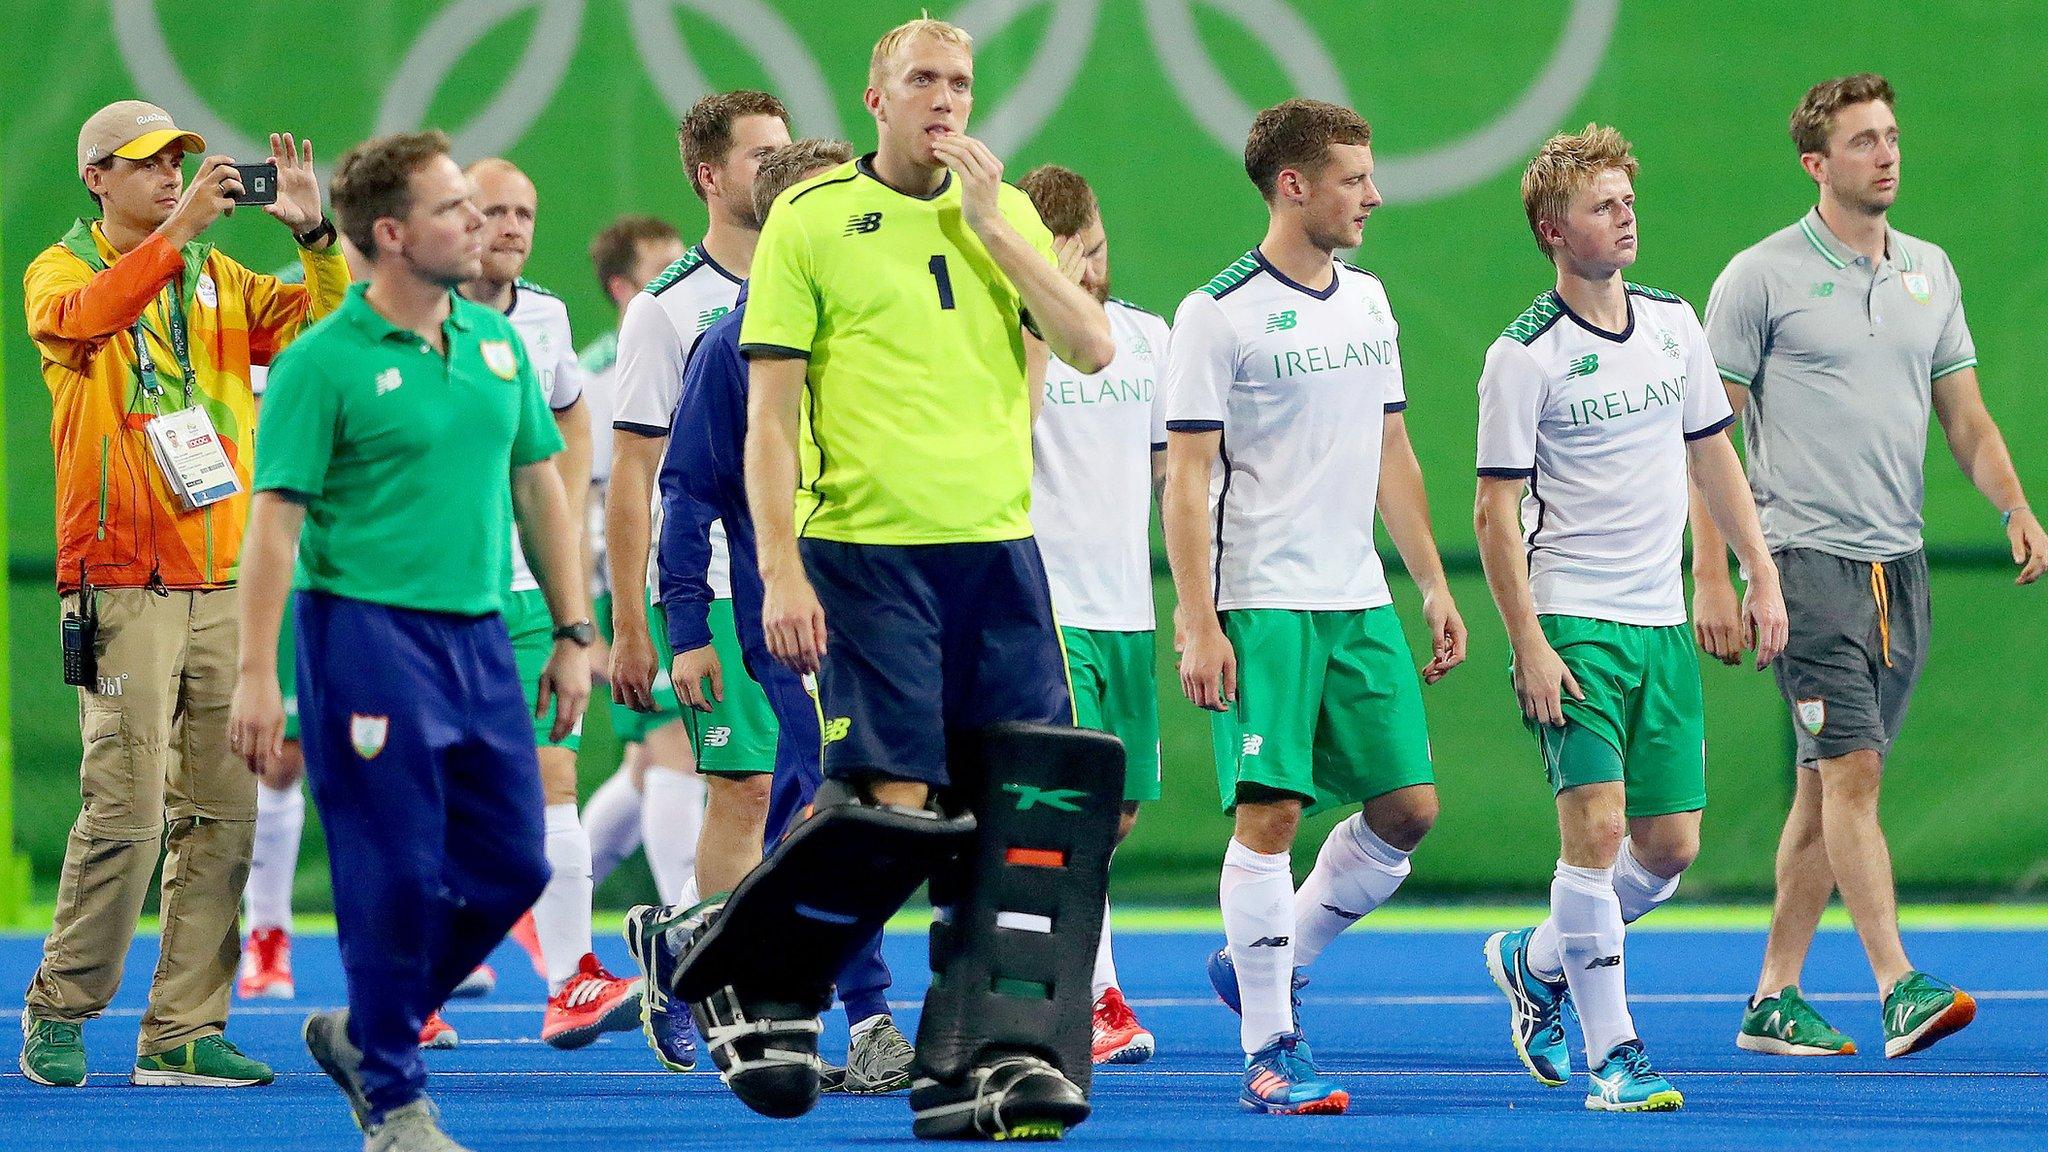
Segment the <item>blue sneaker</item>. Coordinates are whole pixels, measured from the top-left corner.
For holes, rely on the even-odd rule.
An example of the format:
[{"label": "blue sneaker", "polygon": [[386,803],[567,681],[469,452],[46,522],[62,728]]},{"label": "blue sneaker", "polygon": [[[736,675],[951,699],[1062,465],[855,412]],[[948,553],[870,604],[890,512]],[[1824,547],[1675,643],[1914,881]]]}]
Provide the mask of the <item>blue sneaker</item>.
[{"label": "blue sneaker", "polygon": [[1567,984],[1561,977],[1553,982],[1538,976],[1527,963],[1529,944],[1534,928],[1492,934],[1483,945],[1488,972],[1511,1005],[1511,1036],[1516,1053],[1531,1075],[1546,1086],[1562,1086],[1570,1080],[1571,1068],[1563,1014],[1569,1002]]},{"label": "blue sneaker", "polygon": [[1613,1112],[1676,1111],[1683,1107],[1683,1097],[1665,1078],[1653,1069],[1639,1039],[1632,1039],[1614,1046],[1591,1072],[1591,1091],[1584,1105],[1590,1110]]},{"label": "blue sneaker", "polygon": [[676,964],[668,943],[669,930],[682,927],[685,937],[695,926],[692,916],[701,916],[701,906],[684,911],[662,905],[639,905],[626,913],[621,934],[645,977],[640,1009],[642,1031],[662,1068],[683,1073],[694,1068],[697,1062],[694,1028],[687,1005],[673,1000],[669,992]]},{"label": "blue sneaker", "polygon": [[1239,1100],[1241,1110],[1272,1115],[1341,1115],[1348,1106],[1348,1093],[1317,1073],[1309,1047],[1299,1031],[1278,1038],[1248,1058]]},{"label": "blue sneaker", "polygon": [[[1207,974],[1218,997],[1234,1014],[1242,1015],[1240,992],[1233,961],[1226,946],[1213,953],[1207,963]],[[1301,990],[1308,985],[1309,979],[1302,968],[1293,969],[1290,999],[1294,1022],[1299,1028],[1301,1013]]]}]

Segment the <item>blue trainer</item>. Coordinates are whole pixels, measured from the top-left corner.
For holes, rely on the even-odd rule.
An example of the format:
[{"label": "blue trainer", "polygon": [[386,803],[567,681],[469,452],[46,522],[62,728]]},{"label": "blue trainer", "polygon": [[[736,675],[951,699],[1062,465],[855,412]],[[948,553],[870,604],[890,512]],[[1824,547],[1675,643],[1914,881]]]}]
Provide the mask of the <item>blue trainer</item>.
[{"label": "blue trainer", "polygon": [[1535,973],[1528,963],[1529,945],[1534,928],[1495,933],[1485,941],[1484,951],[1488,972],[1511,1006],[1511,1036],[1516,1054],[1533,1077],[1546,1086],[1562,1086],[1569,1081],[1571,1070],[1564,1018],[1569,993],[1564,979],[1547,980]]},{"label": "blue trainer", "polygon": [[1631,1039],[1613,1047],[1591,1072],[1591,1090],[1584,1105],[1590,1110],[1614,1112],[1677,1111],[1683,1107],[1683,1096],[1652,1067],[1639,1039]]},{"label": "blue trainer", "polygon": [[1298,1031],[1278,1038],[1248,1058],[1240,1095],[1240,1108],[1246,1111],[1276,1115],[1340,1115],[1348,1108],[1349,1093],[1317,1073],[1308,1044]]},{"label": "blue trainer", "polygon": [[679,1073],[693,1069],[697,1061],[694,1027],[687,1004],[672,1000],[669,992],[675,969],[675,960],[667,939],[670,929],[682,928],[684,939],[695,926],[690,917],[701,914],[698,908],[682,911],[670,906],[638,905],[626,914],[621,933],[644,977],[644,990],[641,1002],[641,1022],[644,1035],[662,1067]]},{"label": "blue trainer", "polygon": [[[1233,961],[1226,946],[1211,955],[1207,963],[1207,973],[1218,998],[1235,1014],[1242,1015],[1240,992]],[[1293,971],[1290,998],[1294,1023],[1299,1028],[1301,1021],[1301,990],[1308,985],[1309,979],[1302,968],[1296,967]]]}]

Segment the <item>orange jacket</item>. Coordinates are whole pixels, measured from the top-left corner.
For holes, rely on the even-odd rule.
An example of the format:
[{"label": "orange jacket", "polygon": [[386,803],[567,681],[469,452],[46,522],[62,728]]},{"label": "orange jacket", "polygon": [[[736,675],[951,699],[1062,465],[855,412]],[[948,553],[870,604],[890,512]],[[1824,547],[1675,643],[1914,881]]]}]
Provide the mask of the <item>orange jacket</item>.
[{"label": "orange jacket", "polygon": [[[115,254],[97,222],[82,222],[30,263],[23,280],[28,333],[37,345],[53,403],[51,435],[56,467],[57,584],[62,593],[79,588],[82,568],[92,585],[110,587],[218,588],[233,585],[247,509],[255,422],[249,367],[265,364],[302,329],[340,304],[350,278],[339,248],[300,252],[307,283],[297,286],[249,270],[201,241],[177,250],[156,234],[123,256]],[[158,412],[185,406],[183,377],[170,338],[172,317],[184,315],[195,382],[189,402],[207,410],[245,492],[195,512],[182,511],[153,460],[143,426]],[[152,396],[142,385],[133,332],[139,318],[162,392]]]}]

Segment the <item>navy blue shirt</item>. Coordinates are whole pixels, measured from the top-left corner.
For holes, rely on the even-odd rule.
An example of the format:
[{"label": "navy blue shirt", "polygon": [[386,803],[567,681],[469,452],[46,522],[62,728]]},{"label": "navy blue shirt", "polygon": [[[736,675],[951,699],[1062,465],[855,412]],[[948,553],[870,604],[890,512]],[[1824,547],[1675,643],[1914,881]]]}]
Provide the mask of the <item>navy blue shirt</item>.
[{"label": "navy blue shirt", "polygon": [[659,544],[659,594],[665,610],[670,648],[678,654],[710,644],[708,613],[712,597],[707,575],[711,554],[709,534],[713,521],[722,522],[728,544],[736,634],[751,670],[778,667],[769,654],[761,621],[764,592],[757,565],[754,531],[746,498],[743,461],[747,428],[748,366],[738,347],[747,296],[744,286],[733,309],[700,334],[687,360],[682,394],[674,413],[658,478],[663,521]]}]

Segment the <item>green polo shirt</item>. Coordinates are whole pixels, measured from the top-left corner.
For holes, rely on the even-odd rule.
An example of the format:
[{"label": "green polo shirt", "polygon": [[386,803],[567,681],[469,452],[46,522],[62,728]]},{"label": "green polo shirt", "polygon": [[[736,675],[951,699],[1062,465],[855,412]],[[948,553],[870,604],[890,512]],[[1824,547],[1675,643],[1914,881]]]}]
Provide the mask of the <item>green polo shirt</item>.
[{"label": "green polo shirt", "polygon": [[391,325],[365,298],[366,284],[352,285],[343,304],[282,352],[271,369],[257,429],[254,489],[294,493],[307,507],[293,587],[408,609],[478,615],[499,612],[509,564],[512,471],[558,453],[564,445],[516,331],[502,315],[451,294],[452,312],[444,324],[445,358],[414,333]]}]

